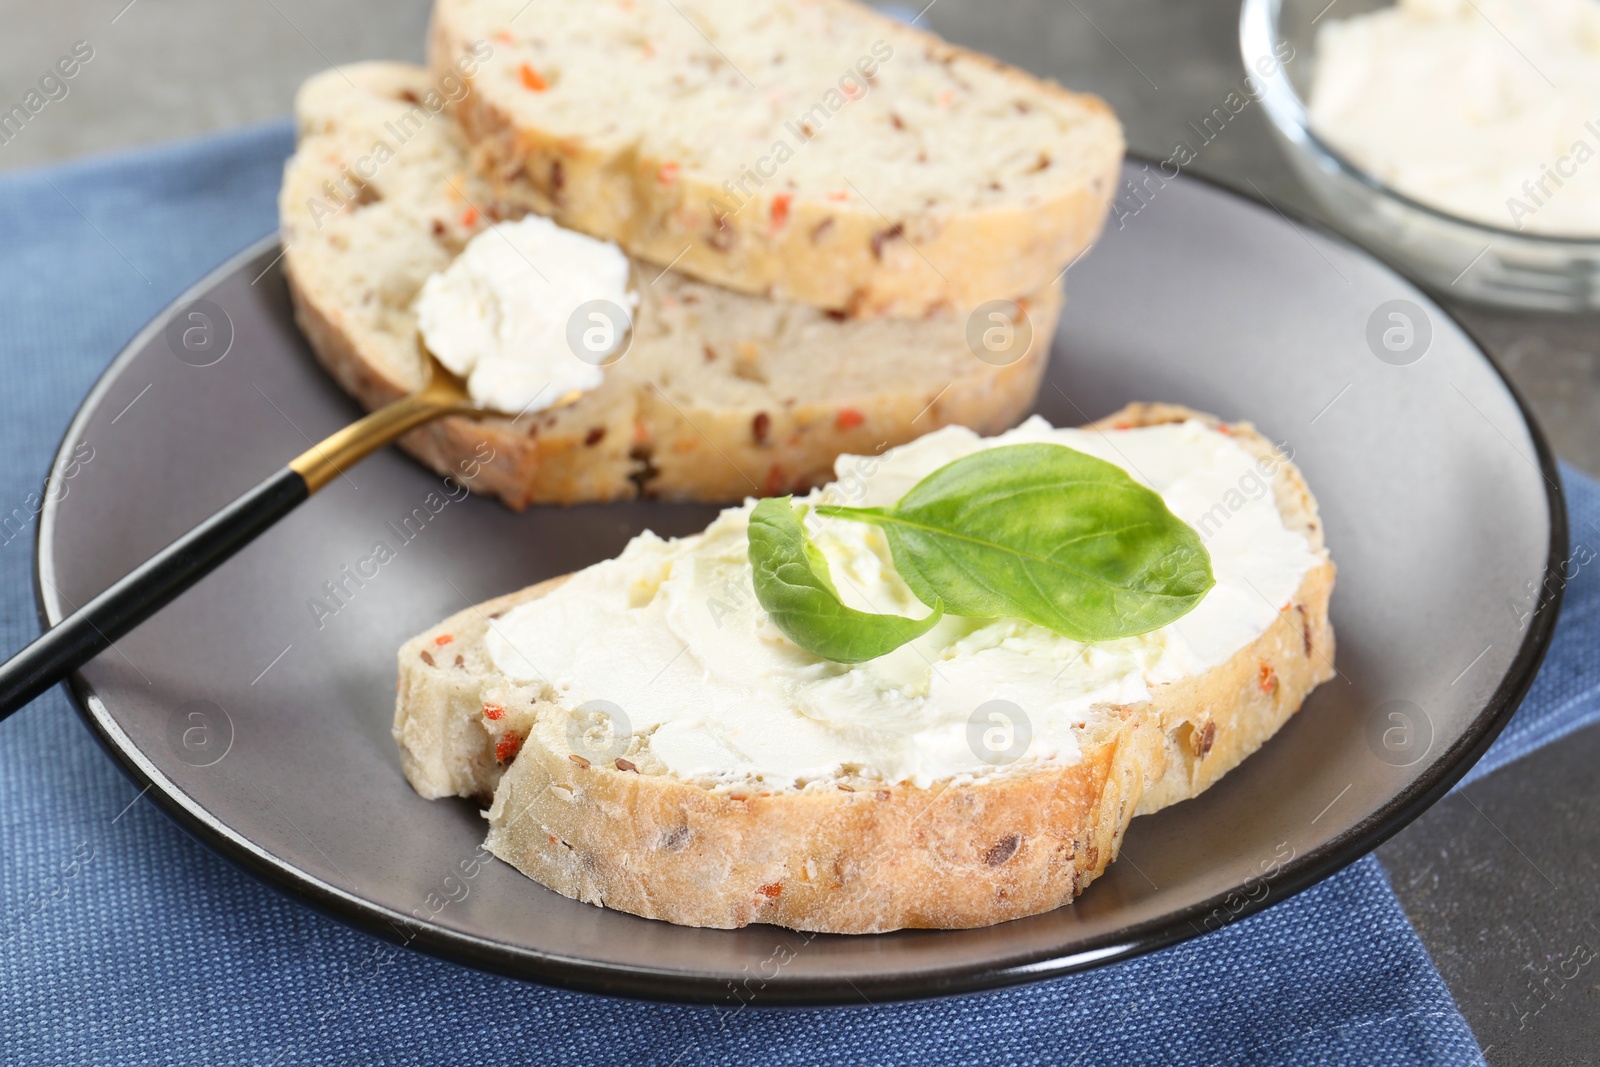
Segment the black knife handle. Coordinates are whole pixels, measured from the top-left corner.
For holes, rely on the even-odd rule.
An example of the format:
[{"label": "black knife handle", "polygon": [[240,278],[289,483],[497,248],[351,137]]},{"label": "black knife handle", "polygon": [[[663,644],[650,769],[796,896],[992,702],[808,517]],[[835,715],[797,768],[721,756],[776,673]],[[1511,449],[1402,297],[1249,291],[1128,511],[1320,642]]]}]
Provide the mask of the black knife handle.
[{"label": "black knife handle", "polygon": [[285,467],[194,528],[51,628],[0,667],[0,721],[21,708],[116,641],[235,554],[309,497],[307,481],[292,468]]}]

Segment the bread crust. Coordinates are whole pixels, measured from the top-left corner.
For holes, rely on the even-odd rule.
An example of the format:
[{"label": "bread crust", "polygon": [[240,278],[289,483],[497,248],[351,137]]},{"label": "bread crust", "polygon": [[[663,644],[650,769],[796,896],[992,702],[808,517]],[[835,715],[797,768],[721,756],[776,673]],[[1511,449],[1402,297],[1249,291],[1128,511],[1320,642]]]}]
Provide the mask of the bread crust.
[{"label": "bread crust", "polygon": [[[1109,725],[1082,744],[1082,759],[1071,765],[944,781],[927,788],[844,782],[785,792],[706,785],[573,759],[558,724],[527,709],[507,720],[528,731],[513,761],[496,759],[497,739],[475,713],[486,700],[514,709],[527,698],[480,674],[487,660],[477,646],[493,615],[550,590],[549,582],[458,614],[402,648],[396,730],[409,778],[423,796],[492,794],[488,848],[542,884],[575,899],[684,925],[731,928],[758,921],[817,932],[868,933],[911,927],[971,928],[1046,911],[1067,903],[1105,870],[1133,817],[1199,794],[1273,736],[1316,686],[1333,675],[1334,640],[1327,613],[1335,567],[1326,561],[1311,570],[1270,627],[1225,663],[1202,675],[1156,688],[1147,702],[1110,709]],[[1243,446],[1272,466],[1272,488],[1286,522],[1319,550],[1324,542],[1314,500],[1296,468],[1246,423],[1226,427]],[[1091,427],[1140,426],[1207,416],[1171,405],[1133,405]],[[454,667],[422,660],[444,634],[481,657]]]},{"label": "bread crust", "polygon": [[[778,190],[759,191],[734,212],[714,212],[708,207],[727,198],[723,186],[687,173],[670,184],[656,178],[675,162],[629,146],[622,151],[521,123],[482,76],[453,109],[473,148],[473,160],[507,203],[551,217],[567,227],[618,242],[633,255],[731,289],[809,304],[855,316],[922,317],[931,313],[964,312],[992,299],[1013,299],[1044,288],[1099,236],[1115,193],[1125,146],[1120,125],[1102,99],[1068,90],[894,20],[882,18],[885,35],[943,62],[976,64],[1000,70],[1019,96],[1069,101],[1102,130],[1080,181],[1033,202],[887,218],[869,204],[846,205],[815,199],[785,201],[786,226],[770,225]],[[429,58],[434,71],[447,72],[477,44],[451,0],[439,0],[431,22]],[[846,0],[821,0],[825,5],[863,11]]]},{"label": "bread crust", "polygon": [[[597,450],[588,443],[592,430],[572,432],[532,424],[520,429],[508,418],[440,418],[400,438],[398,446],[438,474],[457,477],[472,491],[496,497],[516,511],[536,503],[565,505],[644,498],[722,504],[749,496],[804,492],[832,477],[834,459],[842,453],[875,454],[947,425],[964,425],[983,434],[995,434],[1019,422],[1035,404],[1061,306],[1058,293],[1035,298],[1028,310],[1036,331],[1030,349],[1012,364],[993,368],[975,360],[972,374],[945,384],[911,382],[827,404],[769,404],[756,407],[705,407],[671,400],[659,389],[642,390],[634,399],[631,420],[610,415],[596,422],[607,427],[605,439],[625,445]],[[303,284],[291,254],[283,260],[297,322],[317,359],[341,387],[369,411],[394,402],[420,386],[420,381],[402,380],[356,338],[338,327],[338,312]],[[763,441],[756,440],[750,428],[762,413],[769,419]],[[854,428],[842,427],[840,413],[853,412]],[[649,443],[645,457],[627,442]],[[568,412],[580,416],[586,407],[581,399]]]},{"label": "bread crust", "polygon": [[[608,372],[606,384],[554,417],[441,418],[404,436],[399,446],[429,467],[520,509],[535,503],[574,504],[640,497],[722,503],[753,495],[802,491],[832,476],[833,459],[842,452],[873,454],[945,425],[962,424],[990,434],[1014,424],[1032,407],[1044,371],[1062,303],[1059,288],[1049,287],[1023,302],[1033,331],[1028,349],[1006,366],[990,366],[968,351],[960,324],[889,324],[908,339],[937,337],[927,371],[886,372],[850,391],[823,383],[731,401],[671,387],[670,376],[691,380],[692,367],[669,365],[649,374],[633,369],[633,351]],[[282,262],[297,321],[315,356],[340,386],[369,410],[391,403],[420,386],[420,357],[409,349],[416,326],[408,308],[391,309],[386,332],[377,330],[342,279],[374,265],[356,262],[358,252],[336,243],[339,227],[360,225],[364,208],[338,214],[331,223],[312,214],[310,199],[341,176],[340,106],[391,106],[400,114],[429,83],[423,70],[398,64],[351,65],[342,76],[321,75],[307,83],[300,100],[302,147],[288,163],[280,209],[286,250]],[[465,157],[442,119],[415,135],[407,151],[428,147],[465,168]],[[697,283],[650,268],[651,300],[663,293],[693,294]],[[816,317],[819,337],[860,328],[830,321],[808,307],[793,312]],[[359,150],[372,135],[352,120],[343,137]],[[470,175],[462,173],[443,192],[462,186],[484,207]],[[735,304],[752,298],[723,296],[717,313],[730,322]],[[380,170],[370,185],[378,197],[395,173]],[[405,334],[404,363],[392,351],[395,333]],[[462,204],[439,204],[438,214],[456,216]],[[764,359],[796,361],[781,351],[767,351]],[[697,345],[684,357],[691,363],[703,358]],[[635,333],[647,326],[642,309]]]}]

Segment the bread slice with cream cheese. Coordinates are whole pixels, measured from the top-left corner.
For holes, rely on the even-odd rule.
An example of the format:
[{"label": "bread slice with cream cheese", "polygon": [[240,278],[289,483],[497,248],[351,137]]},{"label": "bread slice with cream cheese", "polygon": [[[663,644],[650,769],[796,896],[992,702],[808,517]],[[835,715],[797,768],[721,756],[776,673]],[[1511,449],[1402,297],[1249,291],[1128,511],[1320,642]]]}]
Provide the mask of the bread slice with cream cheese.
[{"label": "bread slice with cream cheese", "polygon": [[[394,732],[408,779],[423,797],[468,796],[488,805],[490,850],[534,879],[578,900],[686,925],[729,928],[759,922],[834,933],[979,926],[1048,910],[1070,901],[1114,859],[1130,819],[1199,794],[1269,739],[1333,671],[1334,640],[1327,612],[1334,576],[1313,497],[1295,466],[1255,430],[1168,405],[1135,405],[1090,426],[1082,441],[1158,489],[1210,547],[1218,584],[1191,615],[1129,644],[1078,645],[1014,621],[968,622],[971,633],[896,650],[897,662],[843,668],[786,648],[769,633],[723,649],[721,635],[762,613],[738,578],[738,508],[726,512],[703,538],[731,522],[732,540],[636,541],[620,559],[453,615],[402,647]],[[855,456],[840,459],[841,480],[822,492],[853,494],[852,479],[887,478],[863,502],[891,500],[927,471],[896,458],[920,453],[916,444],[867,471]],[[1166,464],[1134,435],[1163,431],[1204,460],[1204,479]],[[833,561],[838,587],[883,598],[870,555],[859,568]],[[1021,756],[990,760],[989,728],[1030,733]],[[532,607],[543,613],[545,640],[516,638]],[[960,430],[929,438],[959,450],[983,446]],[[1014,711],[991,723],[990,701],[1008,698]],[[1013,434],[1036,440],[1048,429],[1030,422]],[[606,596],[623,607],[611,616],[594,616]],[[730,671],[749,687],[722,685]]]},{"label": "bread slice with cream cheese", "polygon": [[1124,147],[1121,128],[1108,106],[846,0],[682,0],[675,3],[592,0],[436,0],[429,61],[442,76],[467,56],[487,54],[456,110],[482,168],[507,202],[545,214],[576,230],[615,241],[642,259],[727,287],[858,315],[914,317],[1028,295],[1045,287],[1094,240],[1107,216]]},{"label": "bread slice with cream cheese", "polygon": [[[1060,308],[1059,291],[1047,285],[1021,303],[1014,349],[980,360],[969,343],[967,320],[949,315],[916,321],[844,320],[811,307],[739,294],[636,261],[633,288],[640,296],[630,345],[597,387],[570,406],[505,418],[438,420],[405,436],[401,446],[442,474],[452,474],[512,505],[601,501],[642,496],[719,502],[803,488],[827,477],[841,451],[871,452],[954,422],[995,433],[1022,417],[1036,395]],[[421,384],[415,300],[426,279],[449,265],[469,240],[497,219],[516,216],[473,171],[443,102],[462,85],[398,63],[364,63],[315,76],[296,98],[300,145],[287,165],[280,203],[285,269],[299,324],[318,358],[340,384],[368,408],[391,402]]]}]

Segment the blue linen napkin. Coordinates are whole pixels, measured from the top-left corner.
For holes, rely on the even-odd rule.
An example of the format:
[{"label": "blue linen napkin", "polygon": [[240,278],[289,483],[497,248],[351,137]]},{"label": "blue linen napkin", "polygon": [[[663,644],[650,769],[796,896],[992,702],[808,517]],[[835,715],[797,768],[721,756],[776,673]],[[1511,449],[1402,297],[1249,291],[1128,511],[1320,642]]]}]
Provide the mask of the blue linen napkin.
[{"label": "blue linen napkin", "polygon": [[[58,689],[0,727],[0,1042],[7,1061],[53,1064],[440,1062],[848,1063],[1480,1063],[1473,1036],[1371,856],[1261,915],[1158,953],[1084,974],[959,999],[849,1009],[768,1011],[644,1004],[548,989],[457,968],[350,931],[254,882],[171,825],[102,755]],[[216,263],[273,228],[281,163],[292,147],[287,123],[155,150],[0,177],[0,353],[9,386],[0,401],[0,517],[15,507],[29,528],[19,534],[0,529],[0,650],[18,649],[37,632],[31,589],[31,500],[70,416],[106,362],[149,317]],[[1587,568],[1573,584],[1555,646],[1530,698],[1476,773],[1497,766],[1598,717],[1600,581]],[[1598,543],[1600,487],[1571,469],[1564,471],[1576,538]]]}]

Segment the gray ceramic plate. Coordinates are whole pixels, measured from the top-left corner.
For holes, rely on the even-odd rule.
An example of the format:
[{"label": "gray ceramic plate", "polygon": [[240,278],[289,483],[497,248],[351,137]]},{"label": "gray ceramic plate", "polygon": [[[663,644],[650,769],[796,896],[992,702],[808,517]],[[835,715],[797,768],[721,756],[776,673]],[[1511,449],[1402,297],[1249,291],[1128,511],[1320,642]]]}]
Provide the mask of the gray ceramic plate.
[{"label": "gray ceramic plate", "polygon": [[[540,981],[637,996],[781,1004],[914,997],[1006,984],[1092,966],[1205,932],[1279,900],[1357,858],[1437,799],[1492,739],[1526,689],[1554,624],[1555,605],[1537,593],[1565,541],[1565,518],[1550,452],[1505,381],[1463,330],[1415,288],[1351,247],[1201,181],[1170,181],[1069,272],[1067,312],[1038,410],[1057,424],[1075,424],[1134,399],[1168,399],[1255,423],[1290,448],[1318,495],[1340,574],[1334,604],[1339,673],[1268,746],[1201,798],[1134,822],[1120,860],[1071,907],[983,930],[811,938],[764,926],[733,932],[679,928],[571,902],[496,862],[474,862],[485,825],[468,803],[421,801],[402,778],[389,732],[397,645],[462,606],[606,558],[646,526],[673,535],[700,529],[713,509],[648,503],[514,513],[478,498],[448,504],[333,616],[317,621],[308,603],[418,506],[440,481],[393,451],[369,460],[84,670],[72,684],[88,722],[122,766],[179,822],[232,860],[334,917],[457,961]],[[94,388],[64,441],[55,473],[70,489],[41,515],[38,559],[42,613],[51,622],[357,412],[313,362],[293,325],[273,242],[260,244],[213,274],[137,337]],[[217,329],[200,359],[173,339],[205,322],[190,315],[196,299]],[[94,446],[91,463],[70,465],[75,446]]]}]

